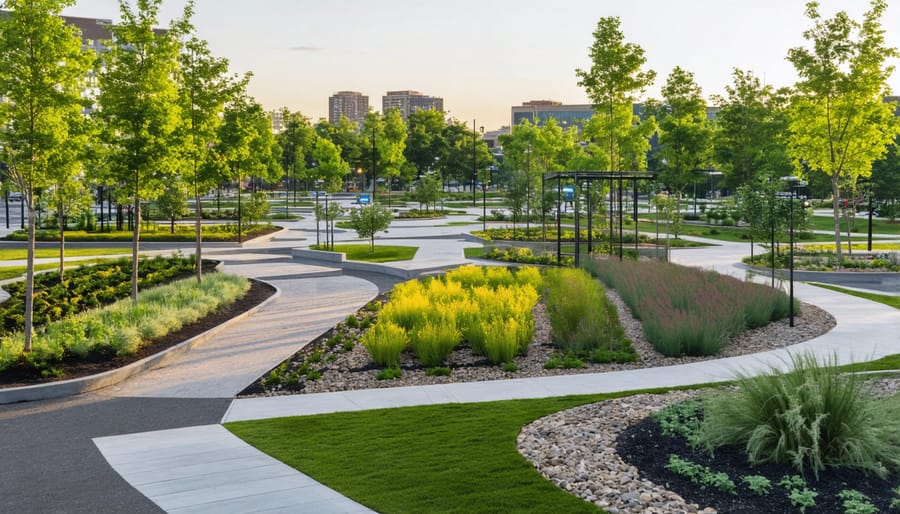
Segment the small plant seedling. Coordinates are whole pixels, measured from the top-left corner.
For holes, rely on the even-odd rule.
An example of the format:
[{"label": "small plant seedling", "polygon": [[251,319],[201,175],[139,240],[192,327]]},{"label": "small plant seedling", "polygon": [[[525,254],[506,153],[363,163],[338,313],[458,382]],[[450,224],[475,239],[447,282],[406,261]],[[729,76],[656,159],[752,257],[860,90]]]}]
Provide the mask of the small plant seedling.
[{"label": "small plant seedling", "polygon": [[352,351],[355,346],[355,342],[351,340],[348,340],[343,343],[342,347],[342,351],[344,352],[348,352]]},{"label": "small plant seedling", "polygon": [[347,318],[345,323],[347,327],[352,328],[358,328],[359,326],[359,322],[358,318],[354,315],[349,315]]},{"label": "small plant seedling", "polygon": [[806,488],[807,485],[805,480],[801,476],[797,475],[787,476],[786,474],[778,483],[778,485],[788,490],[797,489],[801,489]]},{"label": "small plant seedling", "polygon": [[560,368],[562,364],[560,360],[554,357],[550,359],[544,364],[544,369],[556,369]]},{"label": "small plant seedling", "polygon": [[856,490],[848,489],[840,492],[838,496],[843,502],[844,514],[878,514],[878,508],[869,501],[869,497],[862,493]]},{"label": "small plant seedling", "polygon": [[570,354],[565,357],[562,363],[562,367],[566,369],[577,369],[585,367],[584,362],[575,356]]},{"label": "small plant seedling", "polygon": [[664,467],[674,473],[690,480],[704,489],[708,486],[729,494],[736,494],[736,485],[725,472],[714,472],[709,468],[682,458],[672,453],[669,457],[669,463]]},{"label": "small plant seedling", "polygon": [[320,372],[316,370],[310,370],[306,375],[306,379],[309,381],[313,381],[317,380],[321,378],[321,372]]},{"label": "small plant seedling", "polygon": [[338,355],[331,353],[333,354],[329,354],[326,359],[327,362],[332,363],[336,361],[338,357],[336,356]]},{"label": "small plant seedling", "polygon": [[307,357],[307,361],[311,363],[316,363],[321,362],[323,355],[321,350],[315,350]]},{"label": "small plant seedling", "polygon": [[376,376],[376,380],[388,380],[397,379],[402,377],[402,370],[398,367],[393,367],[389,368],[386,368],[380,371]]},{"label": "small plant seedling", "polygon": [[752,492],[760,496],[764,496],[768,495],[772,488],[772,484],[770,480],[764,476],[758,475],[743,476],[742,481],[748,488]]},{"label": "small plant seedling", "polygon": [[450,376],[451,372],[450,368],[446,367],[434,367],[426,369],[426,376]]},{"label": "small plant seedling", "polygon": [[513,373],[519,370],[518,369],[518,368],[514,363],[510,362],[508,363],[504,363],[502,368],[504,372]]},{"label": "small plant seedling", "polygon": [[793,489],[790,491],[789,498],[793,506],[799,507],[801,514],[805,512],[807,508],[815,506],[815,497],[818,496],[818,493],[807,488],[801,489]]}]

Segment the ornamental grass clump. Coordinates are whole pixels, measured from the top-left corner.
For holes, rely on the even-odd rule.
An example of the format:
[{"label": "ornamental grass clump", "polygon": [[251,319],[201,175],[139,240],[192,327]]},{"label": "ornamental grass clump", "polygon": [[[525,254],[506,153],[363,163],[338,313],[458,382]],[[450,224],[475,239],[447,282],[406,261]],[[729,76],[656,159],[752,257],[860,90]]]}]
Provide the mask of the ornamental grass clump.
[{"label": "ornamental grass clump", "polygon": [[361,342],[375,362],[385,367],[395,367],[399,365],[401,355],[409,343],[409,337],[404,329],[398,325],[390,321],[382,319],[367,331],[362,337]]},{"label": "ornamental grass clump", "polygon": [[534,285],[542,275],[534,268],[520,268],[514,273],[505,268],[491,267],[463,266],[447,273],[444,277],[410,281],[395,287],[390,300],[381,311],[378,324],[392,322],[409,339],[409,346],[424,365],[431,367],[442,365],[461,342],[468,341],[474,353],[485,356],[497,363],[511,361],[515,355],[525,353],[534,333],[534,322],[532,311],[540,297]]},{"label": "ornamental grass clump", "polygon": [[749,328],[756,328],[788,315],[790,298],[783,291],[760,284],[749,283],[711,271],[700,270],[668,263],[618,260],[591,261],[591,269],[603,282],[617,291],[636,318],[640,320],[647,338],[657,351],[668,357],[716,355],[727,343],[729,338]]},{"label": "ornamental grass clump", "polygon": [[583,270],[568,268],[547,269],[544,278],[544,298],[551,324],[551,337],[564,353],[573,352],[580,353],[600,349],[611,351],[633,351],[620,326],[614,306],[609,303],[600,284]]},{"label": "ornamental grass clump", "polygon": [[900,399],[897,395],[881,399],[876,399],[860,376],[840,373],[835,356],[821,362],[812,354],[792,355],[790,370],[785,372],[773,367],[759,376],[738,375],[738,392],[717,394],[704,402],[704,418],[698,433],[699,443],[711,452],[725,445],[742,445],[751,464],[771,462],[790,465],[802,473],[812,472],[815,477],[828,468],[852,468],[884,478],[888,473],[900,470],[900,426],[896,421],[900,415]]}]

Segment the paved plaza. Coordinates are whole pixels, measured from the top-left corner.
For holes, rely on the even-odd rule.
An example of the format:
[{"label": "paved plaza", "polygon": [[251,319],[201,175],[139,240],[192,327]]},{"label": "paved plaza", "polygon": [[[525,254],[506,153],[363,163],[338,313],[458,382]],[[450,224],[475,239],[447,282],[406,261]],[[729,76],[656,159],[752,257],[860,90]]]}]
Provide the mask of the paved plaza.
[{"label": "paved plaza", "polygon": [[[269,282],[279,292],[251,315],[165,366],[145,372],[116,385],[70,398],[0,406],[0,422],[4,435],[0,444],[5,463],[0,469],[0,512],[169,512],[173,513],[306,512],[368,512],[365,508],[247,445],[220,426],[222,422],[392,407],[600,393],[728,380],[737,370],[754,371],[771,365],[782,366],[789,360],[788,349],[670,367],[606,373],[247,399],[233,398],[257,378],[388,288],[393,281],[374,271],[353,273],[292,257],[291,249],[316,243],[314,221],[288,222],[285,230],[269,240],[250,242],[242,246],[206,248],[203,256],[224,260],[225,271]],[[841,362],[860,361],[900,353],[900,317],[893,308],[804,284],[796,284],[796,296],[835,315],[837,326],[827,334],[790,348],[791,352],[810,350],[821,356],[836,354]],[[395,221],[384,238],[395,244],[420,246],[414,260],[390,265],[414,275],[418,271],[465,264],[464,247],[479,246],[463,235],[477,226],[448,226],[446,221]],[[747,270],[738,264],[748,245],[727,243],[718,246],[673,251],[674,262],[714,269],[744,278]],[[337,242],[355,240],[355,233],[338,231]],[[476,218],[475,211],[454,221]]]}]

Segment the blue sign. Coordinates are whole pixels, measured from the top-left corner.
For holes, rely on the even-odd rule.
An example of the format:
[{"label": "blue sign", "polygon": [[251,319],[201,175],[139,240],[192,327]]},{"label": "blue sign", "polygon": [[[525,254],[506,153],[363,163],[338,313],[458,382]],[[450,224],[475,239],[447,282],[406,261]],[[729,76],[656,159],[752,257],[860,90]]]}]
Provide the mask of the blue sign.
[{"label": "blue sign", "polygon": [[565,186],[561,189],[564,195],[564,201],[567,202],[573,202],[574,200],[574,187],[570,186]]},{"label": "blue sign", "polygon": [[360,194],[357,199],[357,203],[362,205],[366,205],[370,204],[370,198],[369,194]]}]

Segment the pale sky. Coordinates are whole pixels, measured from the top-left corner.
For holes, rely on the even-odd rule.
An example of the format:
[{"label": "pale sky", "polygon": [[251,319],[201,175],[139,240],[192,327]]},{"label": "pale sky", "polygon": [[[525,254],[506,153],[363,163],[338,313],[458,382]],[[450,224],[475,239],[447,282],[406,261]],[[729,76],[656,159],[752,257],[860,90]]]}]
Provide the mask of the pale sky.
[{"label": "pale sky", "polygon": [[[692,72],[706,96],[724,93],[734,67],[750,70],[775,87],[792,85],[797,79],[793,67],[785,58],[789,48],[803,44],[802,33],[811,23],[804,16],[805,0],[544,0],[196,0],[194,21],[199,37],[208,41],[215,56],[228,58],[233,73],[254,72],[249,91],[268,111],[285,106],[314,120],[327,116],[328,97],[339,90],[359,91],[368,96],[371,108],[381,110],[381,96],[390,90],[417,90],[427,95],[442,97],[450,117],[491,130],[510,123],[510,107],[529,100],[547,99],[570,103],[589,103],[583,89],[577,86],[575,68],[589,68],[588,51],[598,19],[618,15],[627,41],[642,46],[647,58],[646,68],[655,70],[658,78],[645,96],[660,97],[659,90],[675,65]],[[118,20],[118,0],[81,0],[63,12],[67,15]],[[858,21],[869,6],[866,0],[820,0],[820,13],[827,18],[842,9]],[[895,0],[882,19],[888,45],[900,48],[900,7]],[[162,26],[181,13],[185,0],[166,0],[161,14]],[[890,84],[894,94],[900,94],[900,72],[894,72]]]}]

